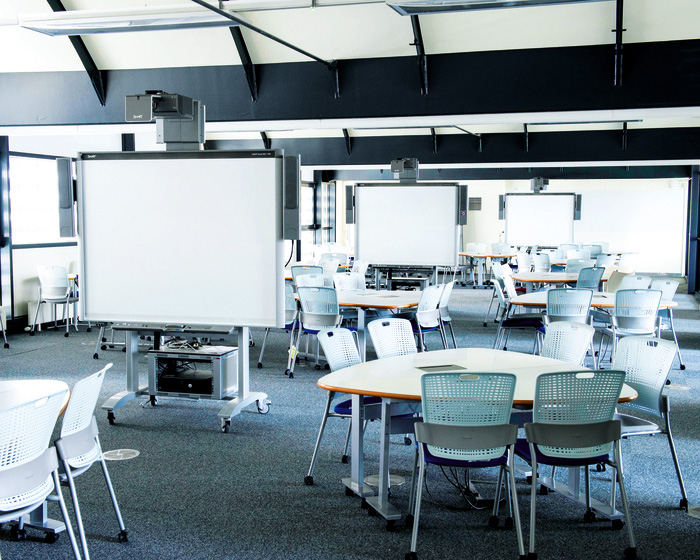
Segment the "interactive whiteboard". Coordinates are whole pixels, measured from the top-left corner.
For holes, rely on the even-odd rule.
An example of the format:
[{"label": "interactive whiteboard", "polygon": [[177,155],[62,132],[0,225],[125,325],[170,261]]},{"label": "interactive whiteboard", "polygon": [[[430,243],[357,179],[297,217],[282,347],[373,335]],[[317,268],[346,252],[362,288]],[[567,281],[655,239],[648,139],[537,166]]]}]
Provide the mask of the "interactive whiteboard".
[{"label": "interactive whiteboard", "polygon": [[355,191],[355,202],[356,238],[355,247],[356,259],[376,265],[456,266],[458,259],[458,186],[454,184],[357,184]]},{"label": "interactive whiteboard", "polygon": [[78,210],[81,253],[80,298],[86,320],[174,325],[284,326],[284,314],[282,218],[283,158],[282,152],[262,150],[258,152],[148,152],[80,154],[78,164]]},{"label": "interactive whiteboard", "polygon": [[509,194],[505,195],[506,244],[518,246],[556,246],[566,243],[572,243],[574,235],[574,216],[575,194],[567,193],[557,194]]}]

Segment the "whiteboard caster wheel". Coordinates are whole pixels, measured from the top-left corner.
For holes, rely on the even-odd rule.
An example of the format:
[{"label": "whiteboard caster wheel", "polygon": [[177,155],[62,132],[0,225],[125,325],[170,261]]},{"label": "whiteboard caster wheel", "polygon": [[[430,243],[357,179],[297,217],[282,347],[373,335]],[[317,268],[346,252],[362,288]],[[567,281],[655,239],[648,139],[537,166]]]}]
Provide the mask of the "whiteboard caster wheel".
[{"label": "whiteboard caster wheel", "polygon": [[685,364],[681,364],[680,367],[681,370],[685,370],[686,368]]},{"label": "whiteboard caster wheel", "polygon": [[110,425],[114,425],[115,423],[115,416],[114,412],[110,411],[107,413],[107,417]]},{"label": "whiteboard caster wheel", "polygon": [[231,422],[230,420],[222,420],[222,422],[221,429],[223,433],[228,433],[230,432]]},{"label": "whiteboard caster wheel", "polygon": [[267,414],[269,411],[271,402],[268,400],[264,400],[262,401],[258,401],[257,406],[258,412],[261,414]]}]

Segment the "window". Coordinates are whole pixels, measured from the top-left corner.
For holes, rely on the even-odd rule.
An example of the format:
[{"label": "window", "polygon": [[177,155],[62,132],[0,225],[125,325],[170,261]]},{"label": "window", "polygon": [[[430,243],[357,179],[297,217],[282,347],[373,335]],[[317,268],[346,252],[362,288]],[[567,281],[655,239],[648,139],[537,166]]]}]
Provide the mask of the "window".
[{"label": "window", "polygon": [[13,244],[48,243],[66,241],[60,237],[58,205],[58,184],[56,159],[52,159],[18,156],[10,156],[9,161],[11,225],[11,238]]}]

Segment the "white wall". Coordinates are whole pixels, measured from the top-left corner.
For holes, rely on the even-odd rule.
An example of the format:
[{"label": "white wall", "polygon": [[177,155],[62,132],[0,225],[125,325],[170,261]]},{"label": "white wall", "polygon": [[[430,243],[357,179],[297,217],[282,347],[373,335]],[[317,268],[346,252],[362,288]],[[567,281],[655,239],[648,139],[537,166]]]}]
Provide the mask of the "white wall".
[{"label": "white wall", "polygon": [[[546,192],[573,192],[582,195],[582,208],[581,221],[574,221],[574,241],[581,242],[608,241],[610,251],[623,252],[635,252],[639,254],[637,270],[641,272],[654,272],[672,274],[685,274],[686,227],[687,221],[687,179],[626,179],[622,180],[587,180],[551,181]],[[469,186],[469,197],[482,197],[482,211],[468,212],[468,225],[463,228],[463,242],[497,242],[506,222],[498,219],[498,197],[502,194],[514,192],[530,192],[529,181],[470,181]]]}]

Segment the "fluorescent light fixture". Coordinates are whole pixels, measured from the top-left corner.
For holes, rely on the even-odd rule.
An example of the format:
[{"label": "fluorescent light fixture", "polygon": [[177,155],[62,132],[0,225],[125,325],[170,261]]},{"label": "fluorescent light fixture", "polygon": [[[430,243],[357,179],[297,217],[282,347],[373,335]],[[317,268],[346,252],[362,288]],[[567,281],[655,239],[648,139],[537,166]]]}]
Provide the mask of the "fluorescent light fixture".
[{"label": "fluorescent light fixture", "polygon": [[607,1],[605,0],[400,0],[396,1],[387,0],[388,5],[402,15],[413,15],[442,13],[478,10],[519,7],[577,3]]},{"label": "fluorescent light fixture", "polygon": [[89,34],[198,28],[238,26],[235,22],[207,9],[185,5],[166,6],[104,11],[86,10],[79,10],[22,16],[18,17],[18,23],[22,27],[52,36],[67,35],[82,35]]}]

